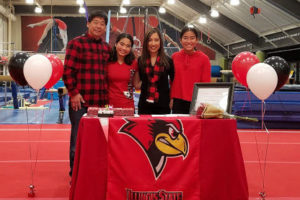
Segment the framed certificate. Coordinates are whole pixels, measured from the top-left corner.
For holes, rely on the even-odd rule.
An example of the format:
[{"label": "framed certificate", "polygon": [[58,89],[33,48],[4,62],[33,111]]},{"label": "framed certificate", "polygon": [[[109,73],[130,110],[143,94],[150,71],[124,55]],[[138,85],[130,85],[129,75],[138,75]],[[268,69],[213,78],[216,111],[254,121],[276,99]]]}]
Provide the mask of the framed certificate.
[{"label": "framed certificate", "polygon": [[196,112],[198,108],[201,103],[208,103],[221,108],[228,113],[231,113],[233,96],[234,87],[234,83],[228,82],[225,82],[221,83],[195,83],[194,86],[192,100],[190,107],[190,114],[196,114]]}]

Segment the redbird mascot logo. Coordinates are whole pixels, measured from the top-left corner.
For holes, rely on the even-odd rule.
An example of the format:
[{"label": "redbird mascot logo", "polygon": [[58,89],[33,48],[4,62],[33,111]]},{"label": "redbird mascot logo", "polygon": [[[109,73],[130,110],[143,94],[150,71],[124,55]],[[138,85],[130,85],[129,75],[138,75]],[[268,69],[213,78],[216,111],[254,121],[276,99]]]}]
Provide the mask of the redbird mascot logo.
[{"label": "redbird mascot logo", "polygon": [[167,158],[183,156],[184,159],[188,154],[188,140],[184,134],[184,130],[181,120],[172,120],[152,119],[145,123],[145,121],[141,121],[133,118],[129,119],[125,118],[126,123],[120,128],[119,133],[123,133],[131,137],[144,151],[152,167],[154,175],[156,179],[160,176],[167,162]]}]

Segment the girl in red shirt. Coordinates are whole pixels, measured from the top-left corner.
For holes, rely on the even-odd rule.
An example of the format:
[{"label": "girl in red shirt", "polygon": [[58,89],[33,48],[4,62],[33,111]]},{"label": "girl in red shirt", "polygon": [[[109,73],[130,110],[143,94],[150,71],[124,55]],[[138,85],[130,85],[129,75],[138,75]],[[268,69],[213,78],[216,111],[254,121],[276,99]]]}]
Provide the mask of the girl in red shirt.
[{"label": "girl in red shirt", "polygon": [[112,50],[112,53],[110,57],[110,62],[108,65],[108,88],[109,104],[116,108],[134,108],[133,89],[133,77],[136,70],[136,64],[135,57],[132,50],[133,44],[133,39],[131,35],[126,33],[121,33],[116,39],[116,43]]},{"label": "girl in red shirt", "polygon": [[172,107],[172,114],[178,113],[187,114],[189,113],[190,105],[192,98],[194,83],[199,82],[210,82],[211,76],[211,68],[210,61],[207,55],[202,52],[195,50],[199,37],[198,32],[195,28],[186,26],[182,30],[180,34],[180,42],[183,48],[182,50],[173,54],[172,57],[174,64],[175,71],[175,75],[171,91],[171,98],[170,107]]}]

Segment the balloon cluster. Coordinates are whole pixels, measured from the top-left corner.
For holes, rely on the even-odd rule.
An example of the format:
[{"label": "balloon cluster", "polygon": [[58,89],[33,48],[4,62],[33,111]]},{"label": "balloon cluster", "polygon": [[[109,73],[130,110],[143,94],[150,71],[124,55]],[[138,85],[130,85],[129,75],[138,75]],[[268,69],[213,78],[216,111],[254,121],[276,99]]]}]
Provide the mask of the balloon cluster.
[{"label": "balloon cluster", "polygon": [[63,64],[61,60],[57,56],[53,54],[49,54],[45,55],[38,54],[30,56],[26,53],[20,52],[13,55],[10,60],[8,66],[9,72],[14,81],[18,84],[22,86],[30,85],[33,89],[38,90],[44,87],[48,89],[52,87],[61,77],[63,73]]},{"label": "balloon cluster", "polygon": [[282,58],[277,56],[273,56],[265,60],[264,63],[260,63],[258,58],[253,53],[249,52],[241,52],[233,59],[232,66],[232,70],[233,74],[238,81],[243,85],[247,87],[252,91],[255,96],[261,100],[265,100],[275,91],[279,90],[287,81],[289,77],[290,72],[290,68],[287,62]]}]

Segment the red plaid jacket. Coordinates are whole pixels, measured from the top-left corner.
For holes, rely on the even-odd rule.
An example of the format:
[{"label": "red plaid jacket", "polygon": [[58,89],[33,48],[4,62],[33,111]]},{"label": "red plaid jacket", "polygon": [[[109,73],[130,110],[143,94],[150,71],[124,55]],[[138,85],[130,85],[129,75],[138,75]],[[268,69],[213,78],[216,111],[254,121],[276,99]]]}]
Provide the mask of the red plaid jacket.
[{"label": "red plaid jacket", "polygon": [[69,41],[66,53],[64,65],[64,70],[63,79],[67,89],[70,96],[73,96],[79,93],[82,95],[85,102],[84,106],[103,106],[108,104],[108,94],[107,67],[107,63],[109,58],[110,48],[108,44],[101,39],[100,40],[96,40],[90,35],[87,33],[83,35],[75,38]]}]

